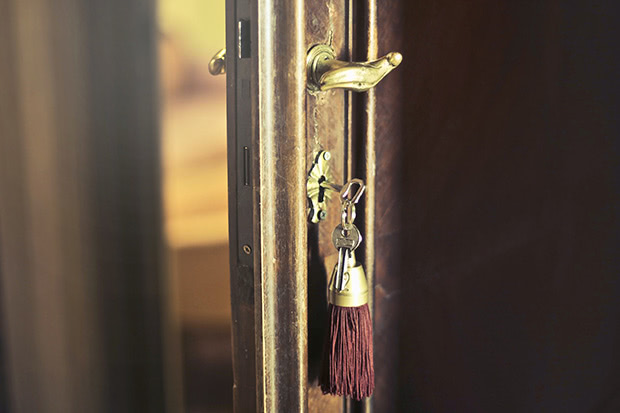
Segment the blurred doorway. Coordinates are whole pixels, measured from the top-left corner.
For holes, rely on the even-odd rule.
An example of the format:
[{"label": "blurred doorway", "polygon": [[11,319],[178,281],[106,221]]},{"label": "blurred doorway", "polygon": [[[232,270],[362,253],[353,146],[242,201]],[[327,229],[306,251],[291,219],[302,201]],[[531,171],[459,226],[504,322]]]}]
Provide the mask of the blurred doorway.
[{"label": "blurred doorway", "polygon": [[187,413],[218,412],[232,411],[232,367],[230,335],[230,311],[227,189],[225,76],[213,77],[208,73],[208,62],[212,55],[225,44],[225,0],[200,1],[196,0],[160,0],[158,12],[159,28],[160,84],[162,108],[162,152],[166,240],[170,256],[170,278],[174,326],[181,338],[179,348],[183,382],[183,404]]}]

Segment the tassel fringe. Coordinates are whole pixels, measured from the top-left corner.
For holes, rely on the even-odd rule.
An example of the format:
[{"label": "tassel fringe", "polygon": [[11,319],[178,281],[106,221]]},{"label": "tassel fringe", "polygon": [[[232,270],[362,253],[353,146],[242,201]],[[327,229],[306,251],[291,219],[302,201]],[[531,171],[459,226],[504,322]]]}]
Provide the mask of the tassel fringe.
[{"label": "tassel fringe", "polygon": [[373,341],[372,326],[369,309],[367,304],[357,307],[340,307],[329,303],[330,331],[325,344],[320,384],[323,393],[349,397],[358,400],[370,396],[374,389]]}]

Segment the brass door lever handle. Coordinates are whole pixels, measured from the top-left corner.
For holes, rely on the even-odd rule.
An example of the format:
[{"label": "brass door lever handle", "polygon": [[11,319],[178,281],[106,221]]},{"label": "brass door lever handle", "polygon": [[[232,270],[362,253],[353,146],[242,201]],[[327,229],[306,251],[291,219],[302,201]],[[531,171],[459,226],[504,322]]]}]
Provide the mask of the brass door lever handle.
[{"label": "brass door lever handle", "polygon": [[220,75],[226,73],[226,48],[223,48],[216,53],[212,58],[209,63],[208,68],[211,75]]},{"label": "brass door lever handle", "polygon": [[308,88],[312,91],[323,91],[338,88],[360,92],[364,92],[376,86],[382,79],[402,62],[402,55],[397,52],[392,52],[375,61],[365,62],[346,62],[337,60],[333,49],[327,45],[320,44],[314,46],[309,50],[306,61],[308,81]]}]

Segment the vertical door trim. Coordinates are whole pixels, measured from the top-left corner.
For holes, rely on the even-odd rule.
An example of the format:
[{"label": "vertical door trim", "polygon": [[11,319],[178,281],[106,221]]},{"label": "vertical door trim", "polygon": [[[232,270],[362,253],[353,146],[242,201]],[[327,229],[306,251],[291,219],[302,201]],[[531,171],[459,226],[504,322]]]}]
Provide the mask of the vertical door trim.
[{"label": "vertical door trim", "polygon": [[[366,121],[365,125],[364,160],[364,178],[366,185],[366,201],[364,215],[364,232],[366,236],[366,241],[364,249],[364,265],[368,282],[371,287],[368,304],[370,309],[370,313],[374,324],[374,296],[375,274],[375,212],[376,178],[376,92],[373,87],[367,94],[365,104]],[[368,15],[367,30],[368,41],[367,61],[378,59],[377,18],[377,7],[376,0],[367,0]],[[364,413],[372,413],[372,397],[364,399]]]},{"label": "vertical door trim", "polygon": [[306,82],[305,75],[305,27],[304,4],[303,0],[259,0],[258,5],[258,55],[257,63],[258,111],[257,115],[258,153],[258,172],[256,214],[258,228],[256,232],[258,253],[255,257],[255,268],[261,269],[255,275],[256,330],[258,411],[307,412],[307,277],[306,164],[305,105]]},{"label": "vertical door trim", "polygon": [[[307,412],[307,234],[305,181],[306,177],[305,68],[305,27],[304,4],[302,0],[259,0],[255,2],[232,0],[227,3],[227,41],[228,131],[231,285],[233,328],[233,366],[235,379],[234,396],[235,411],[274,411]],[[249,39],[251,56],[239,52],[240,43],[246,45]],[[238,29],[243,26],[249,29],[250,39],[244,38]]]},{"label": "vertical door trim", "polygon": [[[252,75],[257,52],[255,37],[256,20],[253,6],[248,1],[226,0],[226,51],[227,115],[229,233],[230,276],[231,296],[233,383],[233,403],[235,412],[257,412],[257,402],[255,344],[256,331],[255,318],[255,308],[254,255],[256,255],[254,239],[255,230],[254,205],[254,189],[257,185],[250,179],[251,185],[246,185],[249,173],[253,179],[254,166],[248,172],[245,151],[249,152],[249,157],[256,153],[254,146],[256,140],[254,136],[255,123],[253,113],[256,103],[255,80]],[[240,21],[247,21],[250,27],[251,57],[240,57]]]},{"label": "vertical door trim", "polygon": [[[371,286],[368,305],[374,322],[375,251],[376,187],[376,91],[373,87],[356,101],[356,120],[360,126],[355,129],[355,159],[357,166],[357,173],[360,174],[366,185],[365,202],[361,218],[364,237],[364,241],[360,248],[363,263],[368,283]],[[350,12],[357,21],[352,27],[357,43],[354,48],[354,56],[362,60],[370,61],[378,58],[377,13],[377,0],[367,0],[355,4],[356,9],[351,8]],[[368,413],[372,412],[373,401],[372,396],[359,402],[352,400],[345,400],[345,412],[350,413],[359,412]]]},{"label": "vertical door trim", "polygon": [[[366,235],[366,239],[364,251],[364,264],[369,285],[374,286],[375,237],[375,211],[376,167],[376,128],[375,124],[376,114],[376,92],[373,87],[367,93],[365,101],[365,141],[363,146],[364,154],[364,178],[366,185],[366,200],[364,218],[364,231]],[[377,20],[377,9],[376,0],[367,0],[368,19],[367,22],[367,61],[371,61],[378,58]],[[374,294],[369,294],[369,306],[373,315]]]}]

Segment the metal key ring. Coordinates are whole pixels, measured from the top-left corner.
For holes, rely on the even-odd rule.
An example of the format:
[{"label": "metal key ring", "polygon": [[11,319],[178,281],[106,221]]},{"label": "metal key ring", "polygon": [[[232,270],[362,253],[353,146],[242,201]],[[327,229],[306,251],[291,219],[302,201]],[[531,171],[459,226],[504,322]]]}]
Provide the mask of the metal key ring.
[{"label": "metal key ring", "polygon": [[[354,204],[357,204],[365,190],[365,185],[362,179],[354,178],[345,184],[340,192],[340,195],[344,203],[348,201]],[[351,195],[351,191],[352,187],[357,184],[358,186],[357,191]]]}]

